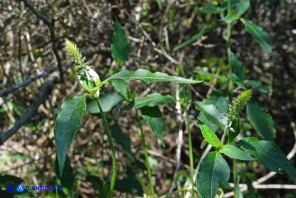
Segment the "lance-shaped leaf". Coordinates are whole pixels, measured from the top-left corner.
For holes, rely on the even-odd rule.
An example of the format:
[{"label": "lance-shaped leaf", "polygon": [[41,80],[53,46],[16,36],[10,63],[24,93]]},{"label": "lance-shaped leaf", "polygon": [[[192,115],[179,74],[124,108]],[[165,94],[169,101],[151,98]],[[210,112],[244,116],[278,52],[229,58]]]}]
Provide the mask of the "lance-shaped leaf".
[{"label": "lance-shaped leaf", "polygon": [[80,126],[80,122],[84,111],[85,111],[85,103],[86,95],[82,94],[66,100],[59,109],[54,128],[55,140],[56,145],[57,155],[59,166],[59,170],[60,176],[62,176],[67,153],[69,149],[76,132]]},{"label": "lance-shaped leaf", "polygon": [[175,100],[174,97],[173,97],[169,95],[163,95],[159,93],[153,93],[146,96],[136,99],[135,102],[134,107],[137,108],[141,108],[145,106],[153,107],[154,106],[158,106],[159,104],[163,104],[173,102]]},{"label": "lance-shaped leaf", "polygon": [[120,80],[124,80],[128,81],[133,80],[141,80],[148,83],[155,82],[171,82],[175,83],[188,84],[198,83],[201,81],[198,81],[187,79],[180,77],[175,76],[171,76],[165,73],[157,72],[153,73],[148,70],[144,69],[139,69],[135,71],[125,70],[124,70],[109,77],[106,81]]},{"label": "lance-shaped leaf", "polygon": [[212,23],[203,28],[198,32],[180,44],[175,47],[174,47],[173,51],[176,51],[180,49],[185,47],[201,38],[202,36],[208,32],[216,26],[214,25],[216,24]]},{"label": "lance-shaped leaf", "polygon": [[128,57],[129,48],[127,38],[125,33],[121,26],[121,24],[117,21],[119,20],[115,20],[115,30],[113,36],[111,47],[111,54],[113,58],[120,67],[122,65],[127,61]]},{"label": "lance-shaped leaf", "polygon": [[247,118],[250,122],[254,128],[258,135],[259,135],[265,139],[271,141],[275,138],[276,132],[275,134],[274,123],[272,117],[267,113],[257,104],[252,100],[250,100],[247,104]]},{"label": "lance-shaped leaf", "polygon": [[223,183],[228,182],[230,175],[230,171],[229,167],[227,163],[220,153],[216,151],[214,151],[207,154],[207,155],[200,164],[199,173],[197,176],[197,183],[196,181],[197,190],[201,196],[203,198],[215,198],[219,185],[219,184]]},{"label": "lance-shaped leaf", "polygon": [[128,102],[129,98],[129,90],[128,92],[129,81],[123,80],[112,80],[112,84],[119,93],[123,96],[124,96],[125,100],[127,100]]},{"label": "lance-shaped leaf", "polygon": [[242,21],[243,22],[245,26],[247,31],[250,33],[254,40],[260,44],[260,45],[265,51],[270,52],[272,51],[272,47],[271,46],[268,42],[269,42],[269,37],[267,33],[262,29],[262,27],[255,25],[253,22],[243,18]]},{"label": "lance-shaped leaf", "polygon": [[205,124],[201,124],[199,125],[201,130],[202,134],[206,141],[214,147],[218,148],[222,146],[218,138],[214,132]]},{"label": "lance-shaped leaf", "polygon": [[284,152],[274,143],[269,141],[265,141],[265,140],[260,141],[255,138],[249,137],[251,138],[245,138],[241,140],[237,143],[237,145],[242,147],[242,148],[250,153],[256,157],[271,171],[277,172],[279,173],[286,172],[296,183],[296,170],[294,166],[292,164],[287,158]]},{"label": "lance-shaped leaf", "polygon": [[255,158],[251,157],[246,153],[240,149],[232,145],[228,144],[227,144],[222,147],[221,152],[228,156],[229,157],[234,159],[243,160],[255,160]]},{"label": "lance-shaped leaf", "polygon": [[163,138],[163,134],[165,127],[163,122],[162,115],[158,107],[144,107],[142,108],[141,109],[142,115],[147,124],[150,126],[152,131],[156,134],[160,141],[161,141],[162,145],[164,145]]}]

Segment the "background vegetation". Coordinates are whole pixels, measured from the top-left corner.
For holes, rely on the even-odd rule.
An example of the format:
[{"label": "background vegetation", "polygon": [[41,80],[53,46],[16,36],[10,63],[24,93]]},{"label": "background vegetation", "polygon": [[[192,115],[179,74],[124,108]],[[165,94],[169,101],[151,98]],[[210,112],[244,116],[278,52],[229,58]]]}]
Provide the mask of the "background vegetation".
[{"label": "background vegetation", "polygon": [[[68,39],[75,42],[85,56],[88,62],[103,80],[119,69],[111,56],[111,46],[114,29],[114,19],[118,18],[127,35],[130,48],[129,55],[125,67],[133,70],[141,68],[168,73],[172,75],[180,75],[178,68],[181,64],[186,78],[196,78],[196,71],[207,72],[212,75],[208,81],[190,86],[193,99],[200,101],[216,90],[227,88],[220,77],[226,70],[227,58],[225,47],[226,26],[219,26],[185,47],[174,51],[176,46],[199,31],[217,15],[200,13],[200,8],[216,1],[159,1],[80,1],[70,0],[66,1],[24,0],[19,1],[3,0],[0,4],[0,53],[0,169],[2,189],[1,194],[4,192],[8,175],[23,179],[23,183],[29,185],[56,185],[60,183],[55,170],[56,159],[53,128],[58,109],[68,96],[74,96],[83,91],[76,78],[76,73],[64,47],[64,40]],[[272,116],[277,134],[275,141],[286,154],[292,151],[291,162],[295,165],[293,154],[296,129],[295,123],[296,117],[295,83],[296,71],[295,45],[296,33],[296,3],[292,0],[251,0],[251,8],[246,14],[247,18],[264,28],[269,35],[273,49],[271,53],[265,53],[240,24],[233,26],[232,47],[239,58],[244,64],[249,79],[261,81],[253,93]],[[68,185],[74,184],[72,191],[79,197],[90,197],[98,193],[99,187],[93,185],[94,176],[110,176],[111,153],[101,120],[86,113],[69,153],[75,178]],[[160,106],[166,128],[164,135],[164,149],[148,126],[144,125],[149,153],[152,158],[153,180],[157,194],[162,195],[170,192],[176,168],[180,164],[179,171],[189,172],[189,160],[187,136],[183,120],[174,103]],[[118,195],[135,196],[133,189],[142,189],[138,182],[127,176],[136,174],[146,182],[143,154],[140,150],[141,140],[133,111],[124,111],[119,114],[116,108],[106,115],[111,124],[117,123],[131,143],[131,152],[137,160],[134,165],[120,144],[116,144],[117,155],[119,167],[118,176],[123,185],[116,188]],[[154,92],[176,96],[177,85],[155,83],[147,84],[132,82],[130,89],[136,88],[139,97]],[[196,122],[197,112],[192,105],[189,110],[190,126],[193,140],[194,164],[197,164],[203,152],[202,144],[203,138]],[[264,197],[295,197],[295,186],[291,185],[294,189],[275,188],[269,189],[265,186],[257,191]],[[246,172],[254,173],[258,180],[269,172],[259,163],[254,163],[245,168]],[[264,184],[294,184],[287,176],[277,174],[267,180]],[[184,132],[181,158],[176,157],[176,151],[180,130]],[[246,133],[254,133],[247,124],[244,128]],[[135,188],[126,189],[126,183]],[[113,87],[109,86],[105,91],[111,91]],[[41,196],[40,192],[29,196]],[[66,197],[69,192],[63,192]]]}]

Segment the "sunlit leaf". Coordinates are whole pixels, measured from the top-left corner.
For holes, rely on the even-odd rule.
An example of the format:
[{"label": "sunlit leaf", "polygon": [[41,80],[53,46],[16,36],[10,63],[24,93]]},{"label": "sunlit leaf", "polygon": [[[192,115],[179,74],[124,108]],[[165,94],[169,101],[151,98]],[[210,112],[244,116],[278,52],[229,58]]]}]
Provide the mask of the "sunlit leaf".
[{"label": "sunlit leaf", "polygon": [[221,152],[228,156],[229,157],[234,159],[243,160],[255,160],[255,158],[251,157],[246,153],[240,149],[232,145],[227,144],[222,147]]},{"label": "sunlit leaf", "polygon": [[218,138],[214,132],[205,124],[200,124],[199,126],[201,130],[203,136],[206,141],[214,147],[218,148],[222,146]]},{"label": "sunlit leaf", "polygon": [[[112,93],[108,93],[104,94],[99,97],[101,104],[103,112],[108,112],[115,106],[120,102],[123,101],[123,96],[117,93],[111,92]],[[91,99],[87,99],[86,102],[86,110],[90,113],[95,114],[100,113],[100,110],[98,106],[97,99],[95,98]]]},{"label": "sunlit leaf", "polygon": [[157,72],[154,73],[149,71],[150,70],[142,69],[135,70],[137,71],[124,70],[111,76],[107,79],[107,81],[120,80],[124,80],[128,81],[133,80],[141,80],[148,83],[155,82],[169,82],[185,84],[199,83],[199,81],[198,81],[187,79],[180,77],[175,76],[171,76],[165,73]]},{"label": "sunlit leaf", "polygon": [[76,132],[80,126],[80,122],[84,111],[85,111],[86,105],[85,106],[86,95],[82,94],[78,95],[73,98],[67,99],[62,105],[59,110],[55,123],[54,130],[57,155],[59,166],[59,170],[60,176],[62,176],[67,153],[74,138]]}]

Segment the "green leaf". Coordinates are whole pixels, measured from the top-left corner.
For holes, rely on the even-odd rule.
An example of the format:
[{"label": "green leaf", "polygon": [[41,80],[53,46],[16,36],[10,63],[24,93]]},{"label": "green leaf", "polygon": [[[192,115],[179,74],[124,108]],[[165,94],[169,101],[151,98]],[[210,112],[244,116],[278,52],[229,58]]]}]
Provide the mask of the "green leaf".
[{"label": "green leaf", "polygon": [[219,129],[219,125],[218,125],[215,123],[211,121],[211,117],[207,117],[209,116],[203,112],[200,112],[199,117],[198,115],[198,119],[199,123],[203,123],[207,125],[211,130],[215,132]]},{"label": "green leaf", "polygon": [[251,157],[246,153],[240,149],[232,145],[228,144],[227,144],[222,147],[221,152],[225,154],[227,156],[234,159],[243,160],[247,160],[247,161],[251,160],[255,160],[255,158]]},{"label": "green leaf", "polygon": [[224,183],[228,182],[230,175],[230,170],[228,165],[224,158],[223,158],[219,152],[215,151],[208,153],[207,155],[200,164],[199,173],[197,176],[197,180],[196,184],[197,190],[201,196],[201,197],[206,198],[215,198],[218,188],[220,183]]},{"label": "green leaf", "polygon": [[85,104],[86,96],[85,94],[81,94],[66,100],[59,109],[54,128],[55,140],[56,145],[57,155],[59,166],[59,170],[60,176],[62,176],[67,153],[69,149],[76,132],[80,126],[80,122],[84,111],[85,111]]},{"label": "green leaf", "polygon": [[[100,96],[99,98],[102,106],[103,112],[108,112],[115,106],[122,101],[123,101],[123,96],[117,93],[113,92],[111,92]],[[87,99],[86,102],[86,110],[90,113],[95,114],[100,113],[100,110],[97,103],[97,99],[95,98],[91,98],[93,99]]]},{"label": "green leaf", "polygon": [[228,103],[224,93],[219,91],[217,91],[212,94],[211,93],[210,99],[206,99],[201,102],[196,101],[194,102],[195,108],[201,112],[198,118],[198,120],[202,122],[208,126],[214,131],[217,131],[218,128],[224,129],[224,127],[227,122],[227,118],[226,114],[228,110]]},{"label": "green leaf", "polygon": [[161,104],[169,103],[175,101],[174,97],[173,97],[169,95],[163,95],[159,93],[153,93],[135,100],[135,103],[134,107],[137,108],[141,108],[145,106],[151,107],[160,105]]},{"label": "green leaf", "polygon": [[119,66],[123,65],[127,60],[128,58],[129,48],[127,38],[125,33],[121,25],[118,21],[119,20],[115,20],[115,30],[113,36],[111,47],[111,54],[113,58]]},{"label": "green leaf", "polygon": [[240,62],[233,52],[230,52],[230,56],[232,69],[233,71],[240,81],[244,81],[245,77],[245,75],[242,63]]},{"label": "green leaf", "polygon": [[189,45],[199,39],[205,34],[215,27],[216,26],[212,23],[203,28],[197,33],[192,36],[180,44],[174,47],[173,51],[176,51]]},{"label": "green leaf", "polygon": [[286,172],[294,181],[296,184],[296,170],[294,166],[292,164],[287,158],[284,152],[274,143],[269,141],[265,141],[265,140],[260,141],[254,138],[250,137],[251,138],[245,138],[241,140],[236,144],[243,147],[242,148],[251,153],[256,157],[271,171],[277,172],[279,173]]},{"label": "green leaf", "polygon": [[250,122],[254,128],[258,135],[259,135],[265,139],[271,141],[275,138],[276,135],[274,127],[274,123],[272,117],[267,113],[257,104],[252,100],[250,100],[247,104],[247,118]]},{"label": "green leaf", "polygon": [[200,124],[199,126],[201,130],[203,136],[206,141],[214,147],[218,148],[222,146],[218,138],[214,132],[206,125],[204,124]]},{"label": "green leaf", "polygon": [[235,5],[235,8],[234,13],[240,15],[242,15],[249,9],[250,5],[250,0],[240,0],[240,1],[239,3]]},{"label": "green leaf", "polygon": [[56,159],[55,168],[56,173],[61,181],[62,186],[67,188],[67,189],[71,191],[74,183],[75,176],[73,172],[73,168],[71,167],[71,163],[68,157],[66,155],[66,159],[64,167],[62,176],[59,175],[61,175],[59,171],[58,161]]},{"label": "green leaf", "polygon": [[163,122],[162,115],[158,107],[154,106],[156,107],[145,107],[141,108],[142,115],[147,124],[149,125],[151,129],[156,135],[163,145],[164,145],[163,138],[163,134],[165,127]]},{"label": "green leaf", "polygon": [[132,160],[134,160],[135,159],[133,154],[131,150],[131,145],[129,137],[124,133],[121,131],[120,127],[116,124],[111,127],[112,138],[113,137],[116,141],[117,143],[121,145],[122,148],[124,153]]},{"label": "green leaf", "polygon": [[268,42],[269,42],[269,37],[267,33],[262,29],[262,27],[255,25],[253,22],[243,18],[242,21],[243,22],[245,26],[247,31],[250,33],[254,40],[260,44],[260,45],[265,51],[270,52],[272,51],[272,47],[271,46]]},{"label": "green leaf", "polygon": [[128,89],[129,85],[129,81],[123,80],[119,80],[119,79],[117,80],[112,80],[112,84],[119,93],[123,96],[124,96],[125,100],[127,100],[128,101],[130,97],[129,98],[129,93]]},{"label": "green leaf", "polygon": [[206,14],[210,13],[213,14],[217,14],[222,12],[221,8],[213,5],[209,5],[205,7],[203,7],[200,9],[201,13],[205,13]]},{"label": "green leaf", "polygon": [[226,23],[231,23],[239,19],[240,17],[240,15],[239,14],[231,13],[229,14],[224,18],[221,20],[224,21]]},{"label": "green leaf", "polygon": [[142,69],[135,70],[137,71],[124,70],[109,77],[106,81],[120,80],[124,80],[128,81],[133,80],[142,80],[147,83],[156,82],[170,82],[188,84],[199,83],[199,81],[198,81],[187,79],[180,77],[175,76],[171,76],[167,74],[159,72],[153,73],[148,70]]},{"label": "green leaf", "polygon": [[98,197],[111,197],[111,193],[109,184],[105,183],[105,181],[98,177],[93,175],[87,175],[86,177],[86,181],[91,182],[94,188],[94,189],[99,191],[99,195],[101,195]]}]

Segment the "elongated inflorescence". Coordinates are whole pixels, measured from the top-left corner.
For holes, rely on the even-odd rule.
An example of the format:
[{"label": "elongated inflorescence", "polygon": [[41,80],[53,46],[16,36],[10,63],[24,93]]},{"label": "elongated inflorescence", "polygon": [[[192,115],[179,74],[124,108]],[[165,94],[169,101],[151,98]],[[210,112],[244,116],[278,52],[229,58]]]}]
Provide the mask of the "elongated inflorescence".
[{"label": "elongated inflorescence", "polygon": [[241,111],[246,104],[251,98],[253,91],[252,89],[248,89],[248,90],[243,91],[235,100],[232,104],[229,109],[228,118],[231,120],[233,120],[237,114]]}]

